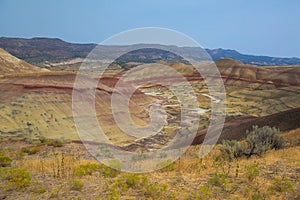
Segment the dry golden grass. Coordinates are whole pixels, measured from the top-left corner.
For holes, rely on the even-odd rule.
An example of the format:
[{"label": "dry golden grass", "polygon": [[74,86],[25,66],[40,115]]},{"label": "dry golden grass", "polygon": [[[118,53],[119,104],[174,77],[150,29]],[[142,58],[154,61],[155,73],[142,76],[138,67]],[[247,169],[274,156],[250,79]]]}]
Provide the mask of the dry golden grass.
[{"label": "dry golden grass", "polygon": [[[256,156],[245,158],[244,157],[230,161],[223,157],[220,150],[221,145],[218,145],[205,157],[199,160],[198,155],[201,146],[192,146],[184,153],[182,157],[169,167],[158,171],[137,175],[126,175],[126,173],[116,174],[116,177],[110,177],[104,176],[97,170],[90,175],[79,176],[74,172],[82,165],[91,164],[100,165],[96,160],[92,158],[81,144],[77,144],[69,143],[59,148],[41,145],[39,153],[32,155],[19,155],[21,147],[28,146],[32,147],[38,144],[2,144],[1,149],[5,154],[10,155],[13,159],[13,166],[19,168],[23,168],[30,172],[33,179],[31,185],[22,191],[5,191],[4,194],[15,199],[22,199],[20,194],[30,194],[36,199],[54,198],[55,199],[73,199],[77,198],[86,199],[128,199],[150,199],[143,191],[151,191],[153,185],[160,190],[160,184],[165,184],[167,189],[159,199],[296,199],[300,197],[300,184],[299,180],[300,176],[300,146],[292,145],[280,150],[272,150],[267,152],[260,157]],[[124,177],[135,180],[145,176],[149,181],[146,185],[133,188],[123,185]],[[288,141],[299,135],[299,129],[282,134]],[[83,183],[82,189],[74,190],[76,183]],[[44,189],[43,193],[36,192],[36,185]]]}]

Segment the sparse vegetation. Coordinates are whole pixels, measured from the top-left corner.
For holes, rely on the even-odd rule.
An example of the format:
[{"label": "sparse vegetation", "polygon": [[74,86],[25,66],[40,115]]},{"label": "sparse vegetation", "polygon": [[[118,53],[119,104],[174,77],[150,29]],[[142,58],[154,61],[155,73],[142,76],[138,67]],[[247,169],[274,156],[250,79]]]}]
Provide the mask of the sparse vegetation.
[{"label": "sparse vegetation", "polygon": [[14,189],[16,190],[24,188],[29,186],[31,181],[31,174],[23,169],[15,168],[0,168],[0,178],[2,182],[6,185],[8,189]]},{"label": "sparse vegetation", "polygon": [[166,184],[154,184],[147,186],[145,191],[144,194],[146,198],[158,199],[162,197],[166,194],[168,187]]},{"label": "sparse vegetation", "polygon": [[272,182],[272,184],[269,189],[274,192],[283,193],[292,192],[294,189],[294,185],[289,179],[285,177],[280,177],[282,178],[275,178]]},{"label": "sparse vegetation", "polygon": [[32,187],[31,192],[35,193],[36,194],[42,194],[46,192],[47,190],[43,187],[41,185],[38,181],[34,181],[32,184]]},{"label": "sparse vegetation", "polygon": [[[221,198],[230,199],[234,197],[238,197],[242,199],[247,196],[251,199],[267,199],[280,197],[284,199],[293,197],[297,197],[299,183],[295,175],[288,175],[284,172],[279,171],[278,168],[291,168],[293,165],[286,162],[278,163],[283,159],[291,159],[290,156],[295,160],[299,154],[300,150],[298,146],[291,148],[278,151],[269,151],[259,157],[239,157],[232,159],[228,159],[221,150],[223,146],[219,145],[212,151],[210,155],[200,160],[197,157],[199,147],[192,147],[184,154],[182,158],[174,163],[170,161],[159,163],[162,169],[150,174],[133,174],[123,173],[90,159],[85,159],[81,156],[63,153],[70,144],[66,144],[62,147],[51,147],[52,151],[46,151],[50,148],[45,144],[39,144],[39,150],[33,156],[26,153],[21,157],[14,161],[17,168],[1,167],[1,183],[0,188],[7,194],[25,191],[30,192],[39,197],[47,195],[52,198],[63,199],[69,191],[73,191],[68,194],[77,194],[71,198],[85,199],[86,197],[95,198],[91,196],[94,192],[101,193],[96,199],[137,199],[219,199]],[[117,160],[111,159],[108,165],[121,169],[121,163]],[[4,151],[9,155],[17,151],[10,147]],[[24,147],[31,149],[34,145],[30,144]],[[50,187],[47,183],[50,181],[54,183]],[[294,154],[288,153],[283,151],[292,152],[295,147]],[[300,165],[296,164],[293,169],[297,169]],[[27,169],[19,169],[22,167]]]},{"label": "sparse vegetation", "polygon": [[213,174],[212,178],[209,179],[209,183],[213,185],[214,186],[222,187],[226,187],[228,183],[228,174],[224,173],[220,173],[217,171]]},{"label": "sparse vegetation", "polygon": [[21,149],[21,153],[28,153],[26,154],[31,155],[35,154],[40,150],[39,147],[35,146],[36,147],[24,147]]},{"label": "sparse vegetation", "polygon": [[75,175],[80,176],[91,175],[95,172],[100,168],[100,165],[98,164],[92,163],[88,163],[86,164],[78,166],[80,167],[75,168]]},{"label": "sparse vegetation", "polygon": [[75,169],[75,175],[80,176],[92,175],[92,174],[96,172],[100,173],[103,177],[112,177],[110,178],[116,177],[119,173],[118,171],[102,164],[96,163],[86,163],[88,164],[81,165],[76,168]]},{"label": "sparse vegetation", "polygon": [[259,164],[257,163],[253,163],[255,164],[252,164],[248,166],[245,167],[245,177],[249,182],[253,182],[259,175],[260,171],[259,170]]},{"label": "sparse vegetation", "polygon": [[12,159],[9,157],[0,152],[0,167],[7,167],[11,165]]},{"label": "sparse vegetation", "polygon": [[83,182],[79,180],[75,179],[74,179],[70,181],[70,186],[71,190],[81,191],[84,186]]},{"label": "sparse vegetation", "polygon": [[55,147],[63,147],[64,143],[62,140],[56,139],[54,140],[49,140],[45,142],[47,145]]}]

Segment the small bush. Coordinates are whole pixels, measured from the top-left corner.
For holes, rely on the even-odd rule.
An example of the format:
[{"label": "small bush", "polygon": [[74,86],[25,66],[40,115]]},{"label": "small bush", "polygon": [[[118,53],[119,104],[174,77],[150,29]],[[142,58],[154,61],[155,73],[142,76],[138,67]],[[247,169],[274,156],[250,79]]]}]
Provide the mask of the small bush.
[{"label": "small bush", "polygon": [[209,179],[209,183],[213,185],[214,186],[222,187],[226,187],[226,186],[228,183],[228,174],[221,173],[215,172],[217,173],[213,174],[213,177]]},{"label": "small bush", "polygon": [[2,180],[6,182],[6,186],[7,186],[11,189],[20,189],[29,186],[31,181],[31,174],[23,169],[15,168],[3,168],[1,169],[0,170],[0,176]]},{"label": "small bush", "polygon": [[154,184],[147,186],[145,191],[144,194],[147,198],[151,197],[153,199],[158,199],[162,197],[167,191],[167,187],[168,188],[166,184]]},{"label": "small bush", "polygon": [[108,200],[120,200],[121,198],[120,190],[116,187],[111,187],[109,191],[109,193],[107,197]]},{"label": "small bush", "polygon": [[211,188],[210,188],[206,186],[200,186],[199,190],[200,194],[200,198],[203,199],[210,199],[214,196],[213,195]]},{"label": "small bush", "polygon": [[230,159],[236,158],[240,157],[245,156],[249,157],[253,155],[260,155],[265,152],[272,149],[279,149],[284,148],[285,144],[285,143],[284,139],[280,136],[280,130],[273,127],[265,126],[261,128],[258,128],[258,126],[253,126],[253,130],[251,131],[247,131],[247,137],[245,142],[238,142],[234,140],[223,140],[222,143],[221,152],[225,155]]},{"label": "small bush", "polygon": [[0,167],[7,167],[11,165],[12,159],[11,158],[7,156],[2,154],[1,152],[0,155]]},{"label": "small bush", "polygon": [[82,181],[74,179],[70,182],[70,188],[71,190],[80,191],[83,189],[84,185],[82,182]]},{"label": "small bush", "polygon": [[265,126],[261,128],[258,128],[258,126],[253,126],[253,130],[251,132],[247,131],[247,137],[246,141],[248,145],[248,152],[244,152],[247,156],[256,155],[260,155],[265,152],[272,149],[279,149],[284,148],[285,141],[284,140],[280,135],[280,130],[273,127]]},{"label": "small bush", "polygon": [[75,175],[80,176],[91,175],[100,168],[99,164],[89,163],[86,164],[78,166],[80,167],[75,168]]},{"label": "small bush", "polygon": [[63,141],[56,139],[54,140],[49,140],[45,142],[48,146],[59,147],[63,147],[64,145]]},{"label": "small bush", "polygon": [[[109,177],[111,178],[116,177],[119,173],[117,170],[113,169],[102,164],[90,163],[86,163],[88,164],[80,165],[79,167],[75,168],[75,175],[80,176],[91,175],[95,172],[100,172],[101,175],[105,177]],[[113,164],[115,164],[114,162]]]},{"label": "small bush", "polygon": [[101,167],[101,171],[100,171],[102,175],[103,176],[107,178],[113,178],[115,177],[120,173],[116,170],[111,168],[104,165]]},{"label": "small bush", "polygon": [[144,176],[136,174],[122,174],[121,177],[120,177],[116,180],[114,185],[120,189],[125,191],[130,188],[135,189],[140,189],[148,185],[148,180],[146,176]]},{"label": "small bush", "polygon": [[40,150],[39,147],[23,147],[21,150],[21,154],[24,153],[28,153],[26,154],[31,155],[35,154]]},{"label": "small bush", "polygon": [[260,172],[259,169],[258,163],[255,163],[246,167],[245,176],[248,181],[252,182],[258,177]]},{"label": "small bush", "polygon": [[47,190],[45,188],[41,187],[36,187],[38,188],[33,188],[35,189],[31,191],[35,193],[38,194],[42,194],[46,192]]},{"label": "small bush", "polygon": [[230,160],[234,158],[237,158],[243,156],[246,148],[244,144],[236,141],[237,140],[223,140],[222,143],[221,149],[220,149],[223,154],[223,155],[227,155],[228,159]]},{"label": "small bush", "polygon": [[138,189],[136,188],[141,188],[146,185],[148,184],[148,178],[145,176],[140,175],[136,174],[122,174],[121,178],[121,182],[124,182],[128,187]]},{"label": "small bush", "polygon": [[[167,194],[167,190],[168,186],[165,184],[149,184],[147,176],[136,174],[130,174],[124,173],[116,180],[114,180],[114,184],[109,188],[110,193],[109,197],[114,196],[119,197],[122,193],[130,191],[129,192],[129,193],[133,191],[137,192],[142,196],[147,198],[145,199],[164,199],[167,197],[176,196],[177,194],[175,193],[171,194]],[[169,199],[171,198],[166,198]]]}]

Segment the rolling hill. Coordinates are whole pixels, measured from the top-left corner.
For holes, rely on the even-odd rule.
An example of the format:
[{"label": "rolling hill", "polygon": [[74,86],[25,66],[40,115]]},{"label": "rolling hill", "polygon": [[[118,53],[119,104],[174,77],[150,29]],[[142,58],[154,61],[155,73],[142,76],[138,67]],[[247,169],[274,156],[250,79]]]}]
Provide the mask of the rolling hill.
[{"label": "rolling hill", "polygon": [[[58,139],[79,139],[75,126],[72,109],[72,94],[74,87],[73,85],[76,77],[75,73],[55,72],[51,71],[34,66],[14,57],[2,50],[0,52],[0,71],[2,76],[0,79],[0,140],[13,139],[36,139],[42,137]],[[110,101],[112,88],[118,79],[112,78],[104,78],[96,87],[96,93],[95,93],[97,117],[102,128],[110,139],[119,144],[127,143],[135,138],[125,134],[115,125],[111,111]],[[138,91],[136,91],[131,99],[130,110],[132,119],[138,124],[145,125],[148,119],[147,113],[148,107],[155,99]],[[88,85],[94,78],[78,74],[77,79],[79,78],[81,82]],[[88,122],[90,116],[78,112],[75,117],[82,119],[84,121]],[[81,90],[80,97],[81,99],[85,98],[85,91],[88,89],[84,88],[76,88]]]},{"label": "rolling hill", "polygon": [[43,69],[30,64],[26,62],[15,57],[4,50],[0,48],[0,77],[3,76],[1,77],[8,75],[12,75],[28,73],[37,72],[44,72],[48,71],[47,69]]}]

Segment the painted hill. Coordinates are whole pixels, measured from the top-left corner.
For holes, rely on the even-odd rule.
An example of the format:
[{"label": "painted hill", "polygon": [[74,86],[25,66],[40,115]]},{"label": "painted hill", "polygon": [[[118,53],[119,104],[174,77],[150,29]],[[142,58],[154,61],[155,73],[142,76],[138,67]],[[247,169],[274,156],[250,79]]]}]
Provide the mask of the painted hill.
[{"label": "painted hill", "polygon": [[[72,95],[75,78],[79,78],[84,87],[80,88],[83,100],[87,88],[84,88],[85,84],[87,85],[95,79],[82,75],[77,75],[73,73],[55,72],[37,67],[19,59],[13,56],[0,48],[0,109],[0,139],[13,138],[37,138],[42,137],[53,138],[78,139],[79,137],[76,131],[73,119],[72,104]],[[123,133],[114,123],[111,111],[111,96],[112,88],[118,80],[114,78],[104,78],[96,87],[95,95],[97,116],[102,126],[101,126],[111,140],[120,144],[126,143],[134,138]],[[130,110],[132,119],[138,124],[145,125],[148,119],[147,113],[148,107],[154,100],[153,98],[144,94],[137,90],[131,99]],[[74,117],[81,118],[88,121],[88,116],[79,113]]]},{"label": "painted hill", "polygon": [[11,75],[22,74],[24,73],[37,72],[49,71],[47,69],[43,69],[30,64],[26,62],[15,57],[4,50],[0,48],[0,76]]},{"label": "painted hill", "polygon": [[225,82],[243,81],[246,83],[253,82],[253,83],[257,82],[265,85],[286,86],[300,86],[300,67],[295,66],[277,67],[271,66],[259,67],[254,65],[246,64],[236,60],[225,58],[227,59],[222,59],[215,62],[219,69],[223,77]]},{"label": "painted hill", "polygon": [[[0,79],[0,108],[0,132],[1,138],[38,138],[42,136],[50,138],[79,139],[75,126],[72,111],[72,94],[74,81],[76,76],[75,74],[57,73],[50,72],[45,74],[36,74],[13,77],[9,77]],[[111,110],[111,89],[110,85],[114,85],[117,79],[107,78],[98,84],[95,96],[97,116],[102,129],[105,131],[108,137],[117,144],[122,144],[134,139],[128,136],[119,129],[114,122]],[[136,91],[131,100],[131,105],[130,110],[132,119],[138,124],[145,125],[148,118],[146,114],[149,106],[154,100],[150,97],[140,92]],[[89,116],[78,112],[75,117],[89,121]],[[92,79],[86,76],[81,76],[80,81],[84,81],[87,86]],[[85,88],[81,88],[82,92],[82,100],[86,96]]]}]

